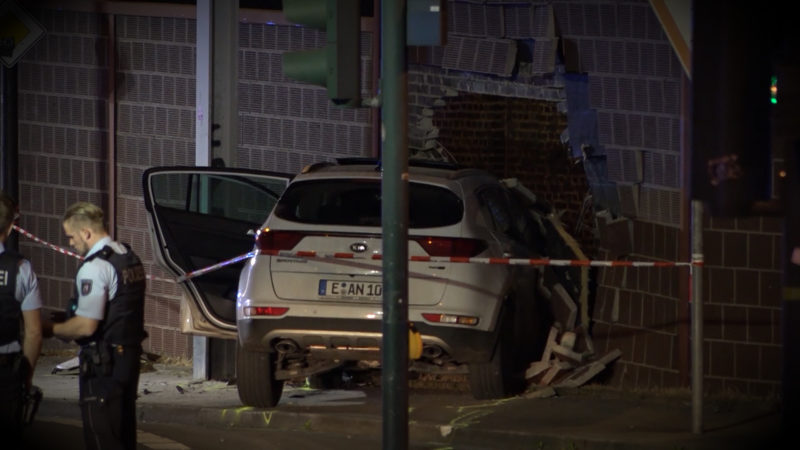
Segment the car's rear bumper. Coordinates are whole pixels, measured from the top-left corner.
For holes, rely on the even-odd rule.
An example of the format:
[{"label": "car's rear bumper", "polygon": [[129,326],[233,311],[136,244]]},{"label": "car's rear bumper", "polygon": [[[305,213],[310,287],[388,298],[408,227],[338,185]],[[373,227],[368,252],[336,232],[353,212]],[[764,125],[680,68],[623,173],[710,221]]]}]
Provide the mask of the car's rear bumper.
[{"label": "car's rear bumper", "polygon": [[[338,349],[382,349],[382,320],[291,317],[273,318],[243,319],[238,322],[239,343],[250,350],[274,351],[275,343],[285,340],[292,340],[301,348]],[[425,323],[415,323],[415,327],[421,334],[424,346],[437,346],[451,356],[454,361],[463,363],[488,361],[492,354],[495,342],[495,333],[458,327],[436,326]]]}]

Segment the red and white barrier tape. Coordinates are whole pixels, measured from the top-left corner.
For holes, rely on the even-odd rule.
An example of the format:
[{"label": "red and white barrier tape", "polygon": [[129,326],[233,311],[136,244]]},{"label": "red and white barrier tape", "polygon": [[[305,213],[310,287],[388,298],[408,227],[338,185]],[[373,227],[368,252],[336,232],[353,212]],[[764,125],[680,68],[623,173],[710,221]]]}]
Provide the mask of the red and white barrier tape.
[{"label": "red and white barrier tape", "polygon": [[177,278],[176,282],[180,283],[189,279],[212,271],[217,270],[228,265],[238,262],[245,259],[248,259],[256,254],[256,252],[250,252],[218,263],[204,268],[193,271]]},{"label": "red and white barrier tape", "polygon": [[[438,262],[513,265],[554,266],[568,266],[579,267],[583,266],[600,267],[674,267],[697,266],[704,264],[701,259],[696,259],[691,262],[639,261],[613,260],[575,260],[542,258],[538,259],[518,258],[443,257],[421,256],[409,256],[409,262]],[[322,253],[311,251],[301,251],[297,252],[285,251],[258,251],[261,253],[274,256],[304,258],[337,259],[353,259],[382,260],[382,254],[375,254],[368,256],[364,256],[352,253]]]},{"label": "red and white barrier tape", "polygon": [[[643,261],[609,260],[575,260],[542,258],[538,259],[518,258],[494,258],[410,256],[408,261],[415,262],[438,262],[510,265],[545,266],[576,267],[690,267],[703,265],[702,255],[693,255],[693,260],[689,262]],[[382,254],[375,254],[368,256],[351,253],[321,253],[313,251],[262,251],[256,250],[188,273],[179,277],[175,280],[146,276],[151,280],[181,283],[187,280],[238,262],[259,254],[285,257],[327,259],[341,259],[382,260]],[[81,256],[42,240],[18,226],[14,225],[15,230],[33,240],[61,253],[82,259]]]},{"label": "red and white barrier tape", "polygon": [[[681,267],[702,266],[702,259],[698,259],[695,254],[696,259],[691,262],[637,261],[613,260],[583,260],[508,258],[485,258],[413,256],[409,257],[409,262],[438,262],[513,265],[551,266],[572,267]],[[350,253],[337,252],[333,253],[321,253],[313,251],[263,251],[257,250],[221,262],[205,268],[190,272],[180,277],[176,281],[181,282],[251,257],[259,254],[295,258],[370,260],[382,260],[382,254],[375,254],[367,256]]]},{"label": "red and white barrier tape", "polygon": [[[83,256],[79,255],[75,253],[62,248],[41,239],[26,230],[22,228],[17,225],[12,225],[13,229],[30,239],[63,254],[74,257],[78,259],[83,260]],[[148,274],[146,277],[147,279],[157,281],[162,281],[174,283],[175,280],[156,277],[152,276]]]},{"label": "red and white barrier tape", "polygon": [[84,258],[82,256],[57,246],[41,239],[32,234],[26,230],[16,225],[13,225],[13,229],[30,239],[36,242],[44,245],[60,253],[77,258],[82,260]]}]

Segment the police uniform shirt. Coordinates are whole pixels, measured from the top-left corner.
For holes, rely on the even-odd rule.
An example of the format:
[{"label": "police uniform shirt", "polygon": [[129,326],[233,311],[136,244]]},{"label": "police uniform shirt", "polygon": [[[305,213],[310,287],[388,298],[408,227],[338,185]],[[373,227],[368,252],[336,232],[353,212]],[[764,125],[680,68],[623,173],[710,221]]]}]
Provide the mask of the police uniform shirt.
[{"label": "police uniform shirt", "polygon": [[[42,301],[37,278],[29,261],[23,258],[18,267],[18,271],[15,288],[15,299],[21,303],[21,310],[24,311],[34,310],[42,308]],[[0,346],[0,354],[15,353],[21,351],[21,346],[19,341],[15,341],[8,344]],[[0,273],[0,284],[11,277]],[[5,252],[4,244],[0,241],[0,254]]]},{"label": "police uniform shirt", "polygon": [[[95,319],[100,321],[104,319],[107,301],[112,301],[116,294],[118,282],[116,272],[112,264],[104,259],[97,257],[83,264],[80,268],[76,276],[78,296],[77,308],[75,314],[84,317]],[[93,246],[86,255],[86,258],[100,251],[107,245],[115,252],[119,254],[124,254],[128,251],[121,243],[114,241],[109,237],[104,237]]]}]

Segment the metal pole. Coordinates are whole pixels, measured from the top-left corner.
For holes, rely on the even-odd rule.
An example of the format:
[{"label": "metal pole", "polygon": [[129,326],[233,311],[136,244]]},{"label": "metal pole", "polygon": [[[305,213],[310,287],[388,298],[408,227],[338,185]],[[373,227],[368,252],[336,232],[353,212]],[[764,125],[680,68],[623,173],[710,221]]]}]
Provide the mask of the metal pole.
[{"label": "metal pole", "polygon": [[[213,45],[212,34],[212,16],[213,0],[198,0],[196,7],[196,54],[196,101],[195,134],[195,166],[209,166],[211,157],[211,111],[212,71],[211,62]],[[207,337],[195,335],[193,339],[193,378],[198,379],[208,379],[209,346]]]},{"label": "metal pole", "polygon": [[406,0],[383,0],[381,10],[381,59],[382,75],[380,96],[382,100],[382,154],[383,174],[382,185],[383,277],[384,291],[383,300],[382,403],[383,449],[408,449],[408,443],[408,215],[407,83],[406,64]]},{"label": "metal pole", "polygon": [[691,300],[692,304],[691,326],[692,334],[692,401],[693,433],[701,434],[703,430],[703,325],[702,280],[703,244],[702,236],[703,228],[703,202],[699,200],[692,200],[692,259],[693,265],[691,266],[692,290]]}]

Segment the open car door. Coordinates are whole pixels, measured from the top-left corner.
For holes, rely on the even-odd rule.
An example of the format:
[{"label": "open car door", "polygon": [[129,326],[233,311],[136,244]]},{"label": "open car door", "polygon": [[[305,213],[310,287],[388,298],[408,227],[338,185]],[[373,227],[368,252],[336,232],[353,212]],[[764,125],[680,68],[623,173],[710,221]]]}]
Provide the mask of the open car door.
[{"label": "open car door", "polygon": [[249,253],[253,250],[255,233],[263,224],[291,179],[290,175],[248,170],[201,167],[153,167],[143,173],[143,192],[155,257],[163,268],[177,277],[189,276],[181,285],[185,294],[181,301],[181,326],[183,332],[221,338],[236,338],[236,297],[240,272],[246,259],[192,276],[194,272]]}]

